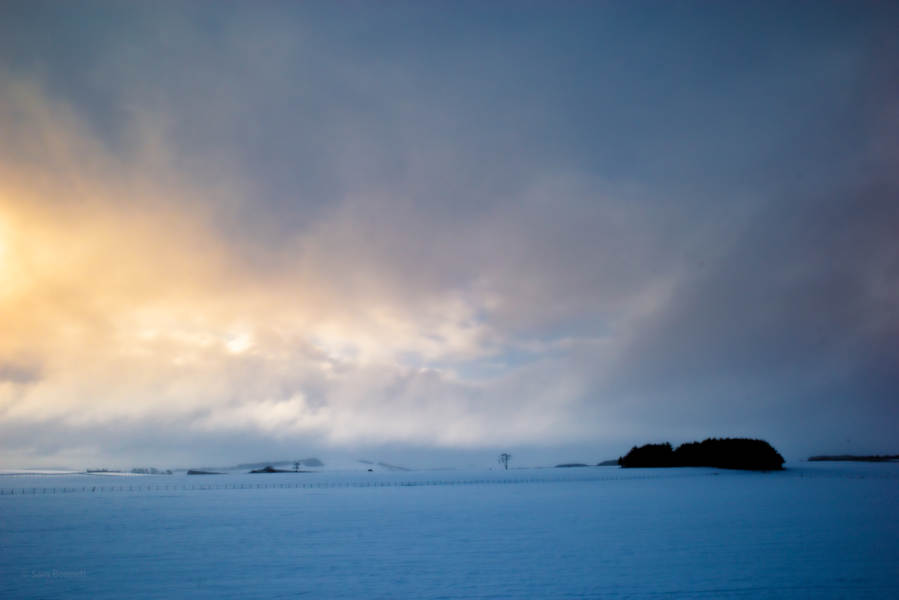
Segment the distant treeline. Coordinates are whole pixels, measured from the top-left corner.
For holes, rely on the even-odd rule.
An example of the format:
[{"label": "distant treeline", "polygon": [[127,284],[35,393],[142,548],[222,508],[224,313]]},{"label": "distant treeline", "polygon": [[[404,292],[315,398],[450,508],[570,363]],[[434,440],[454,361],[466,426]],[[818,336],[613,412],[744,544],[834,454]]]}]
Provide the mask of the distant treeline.
[{"label": "distant treeline", "polygon": [[697,466],[751,470],[781,470],[784,462],[783,458],[767,441],[745,438],[710,438],[700,442],[692,442],[683,444],[673,449],[670,443],[656,444],[649,444],[639,447],[633,447],[627,455],[619,458],[618,464],[624,468],[639,467],[680,467]]},{"label": "distant treeline", "polygon": [[871,462],[890,462],[899,461],[899,455],[822,455],[820,456],[813,456],[808,458],[808,461],[848,461]]}]

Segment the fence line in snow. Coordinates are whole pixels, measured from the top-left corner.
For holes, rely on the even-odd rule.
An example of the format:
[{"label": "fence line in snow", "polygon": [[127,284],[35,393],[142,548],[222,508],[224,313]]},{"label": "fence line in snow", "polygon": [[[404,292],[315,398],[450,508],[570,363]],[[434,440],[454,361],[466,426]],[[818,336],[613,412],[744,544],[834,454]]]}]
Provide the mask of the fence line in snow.
[{"label": "fence line in snow", "polygon": [[[662,476],[661,472],[637,475],[629,473],[625,476],[537,477],[498,479],[452,479],[377,481],[331,481],[284,483],[248,483],[244,482],[205,484],[176,483],[172,484],[67,486],[63,487],[0,487],[0,496],[26,496],[81,493],[158,492],[175,491],[245,490],[260,489],[313,489],[424,487],[439,486],[527,484],[574,482],[628,481],[656,479]],[[783,476],[810,478],[879,479],[899,479],[899,473],[835,473],[793,470],[778,472]],[[673,477],[690,477],[716,475],[729,471],[692,471],[681,472]],[[670,473],[665,478],[673,478]]]},{"label": "fence line in snow", "polygon": [[[536,483],[580,482],[623,479],[618,477],[595,477],[593,478],[539,478],[439,480],[402,481],[311,482],[299,483],[238,483],[192,484],[111,485],[104,485],[52,487],[0,488],[0,496],[45,495],[79,493],[159,492],[174,491],[244,490],[261,489],[315,489],[360,488],[428,487],[437,486],[521,484]],[[629,477],[626,479],[647,479],[651,477]]]}]

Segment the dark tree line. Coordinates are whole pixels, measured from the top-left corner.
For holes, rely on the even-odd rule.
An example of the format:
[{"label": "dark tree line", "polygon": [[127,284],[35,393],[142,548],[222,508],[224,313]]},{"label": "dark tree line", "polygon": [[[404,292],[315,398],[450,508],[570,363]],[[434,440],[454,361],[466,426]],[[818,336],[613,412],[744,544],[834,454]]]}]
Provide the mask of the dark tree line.
[{"label": "dark tree line", "polygon": [[673,449],[670,443],[658,444],[649,444],[631,449],[626,456],[619,458],[618,462],[621,467],[674,467],[701,466],[721,468],[753,470],[781,470],[784,462],[783,458],[767,441],[745,438],[710,438],[700,442],[691,442],[683,444]]},{"label": "dark tree line", "polygon": [[820,455],[818,456],[813,456],[808,458],[808,461],[843,461],[866,462],[895,462],[899,461],[899,455]]}]

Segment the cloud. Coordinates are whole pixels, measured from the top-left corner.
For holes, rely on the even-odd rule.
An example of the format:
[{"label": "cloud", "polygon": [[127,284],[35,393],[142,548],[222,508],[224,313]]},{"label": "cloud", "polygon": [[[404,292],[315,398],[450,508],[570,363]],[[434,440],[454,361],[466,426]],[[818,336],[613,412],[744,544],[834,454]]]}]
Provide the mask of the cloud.
[{"label": "cloud", "polygon": [[[246,257],[216,216],[220,190],[207,191],[183,173],[165,169],[175,162],[157,137],[119,155],[112,154],[69,109],[50,100],[39,86],[18,81],[3,98],[3,120],[19,130],[6,156],[2,190],[3,290],[0,302],[7,319],[1,349],[6,361],[32,357],[43,366],[40,380],[21,367],[4,369],[15,384],[28,380],[28,388],[3,389],[3,422],[25,427],[63,426],[74,432],[144,423],[153,428],[164,422],[190,432],[255,432],[276,437],[303,436],[335,443],[403,441],[416,444],[479,445],[486,435],[498,441],[529,440],[534,434],[534,420],[548,408],[531,393],[517,401],[519,410],[510,418],[504,394],[493,393],[490,384],[460,381],[450,366],[494,354],[507,342],[487,320],[494,292],[480,288],[470,265],[449,265],[446,270],[462,279],[432,273],[440,259],[420,261],[428,251],[425,237],[400,237],[406,228],[433,227],[421,213],[404,222],[369,217],[392,207],[383,199],[366,203],[353,196],[312,226],[282,243],[262,247],[268,267],[258,268],[258,255]],[[443,364],[444,373],[422,365]],[[449,241],[440,250],[449,250],[459,240]],[[419,259],[404,264],[403,254]]]},{"label": "cloud", "polygon": [[[681,14],[662,14],[635,30],[632,13],[560,14],[553,32],[529,12],[505,29],[416,9],[398,21],[396,11],[349,15],[324,9],[207,12],[196,7],[147,9],[143,19],[108,13],[117,26],[70,27],[64,9],[16,17],[0,31],[0,136],[0,424],[7,461],[167,455],[236,463],[295,445],[466,448],[586,444],[608,454],[641,440],[735,434],[769,436],[785,452],[817,452],[834,439],[865,438],[871,452],[893,442],[897,287],[895,89],[888,66],[871,66],[889,37],[862,11],[809,24],[795,15],[743,15],[766,26],[767,38],[724,27],[725,14],[709,14],[686,25]],[[61,62],[54,48],[20,32],[38,28],[76,48]]]},{"label": "cloud", "polygon": [[36,365],[9,363],[0,364],[0,382],[7,382],[20,385],[36,382],[41,378],[40,369]]}]

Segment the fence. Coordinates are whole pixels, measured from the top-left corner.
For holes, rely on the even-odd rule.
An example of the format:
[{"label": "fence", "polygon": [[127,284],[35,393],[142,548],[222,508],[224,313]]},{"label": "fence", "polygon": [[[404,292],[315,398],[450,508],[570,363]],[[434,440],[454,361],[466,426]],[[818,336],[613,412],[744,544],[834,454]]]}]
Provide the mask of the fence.
[{"label": "fence", "polygon": [[[655,479],[659,478],[712,476],[727,473],[734,475],[748,472],[738,471],[696,469],[675,469],[676,474],[669,469],[658,469],[614,470],[615,475],[596,475],[561,477],[546,476],[542,477],[411,480],[376,480],[324,481],[289,483],[265,483],[229,482],[206,484],[196,483],[101,485],[54,487],[0,487],[0,496],[28,496],[81,493],[172,492],[223,490],[294,489],[377,488],[416,487],[474,485],[500,485],[611,481]],[[899,472],[833,472],[822,470],[791,469],[770,474],[751,472],[753,476],[803,477],[805,478],[899,479]]]},{"label": "fence", "polygon": [[[533,478],[436,480],[402,481],[338,481],[291,483],[248,483],[244,482],[205,484],[168,484],[130,485],[55,487],[0,488],[0,496],[42,495],[84,493],[155,492],[178,491],[243,490],[270,489],[323,489],[346,488],[382,488],[448,486],[471,485],[497,485],[539,483],[577,482],[622,479],[618,477],[601,477],[569,478]],[[626,479],[642,479],[647,477],[629,477]]]}]

